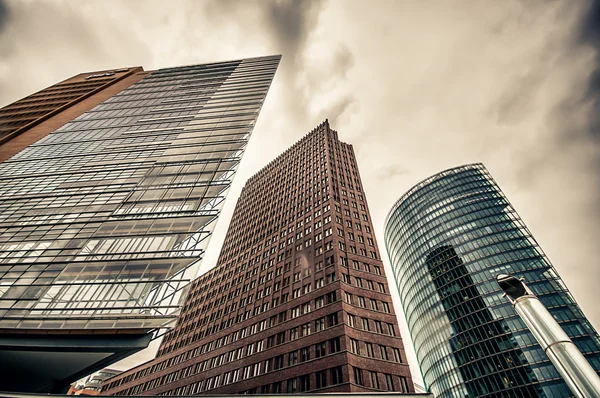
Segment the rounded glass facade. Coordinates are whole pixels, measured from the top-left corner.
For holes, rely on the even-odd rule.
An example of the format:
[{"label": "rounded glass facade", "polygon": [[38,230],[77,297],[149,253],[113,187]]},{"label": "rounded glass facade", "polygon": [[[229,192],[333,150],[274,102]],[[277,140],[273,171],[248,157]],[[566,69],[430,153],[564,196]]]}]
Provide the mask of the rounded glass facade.
[{"label": "rounded glass facade", "polygon": [[444,171],[421,182],[399,199],[392,209],[385,223],[385,242],[393,268],[407,320],[425,383],[436,397],[566,397],[573,396],[557,371],[502,293],[495,280],[495,274],[506,273],[525,278],[528,285],[554,316],[596,370],[600,370],[600,339],[579,308],[539,246],[483,165],[473,164]]}]

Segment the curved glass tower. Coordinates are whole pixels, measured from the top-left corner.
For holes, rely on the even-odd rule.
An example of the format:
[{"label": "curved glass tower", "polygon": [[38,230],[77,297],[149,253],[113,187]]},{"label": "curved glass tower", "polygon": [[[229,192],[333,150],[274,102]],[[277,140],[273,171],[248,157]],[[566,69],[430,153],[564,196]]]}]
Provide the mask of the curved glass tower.
[{"label": "curved glass tower", "polygon": [[600,338],[581,311],[549,261],[502,192],[482,164],[472,164],[444,171],[421,182],[401,197],[393,207],[385,223],[385,241],[399,289],[400,296],[425,382],[435,397],[567,397],[572,395],[557,371],[502,293],[495,280],[495,274],[506,273],[523,277],[597,371],[600,370]]}]

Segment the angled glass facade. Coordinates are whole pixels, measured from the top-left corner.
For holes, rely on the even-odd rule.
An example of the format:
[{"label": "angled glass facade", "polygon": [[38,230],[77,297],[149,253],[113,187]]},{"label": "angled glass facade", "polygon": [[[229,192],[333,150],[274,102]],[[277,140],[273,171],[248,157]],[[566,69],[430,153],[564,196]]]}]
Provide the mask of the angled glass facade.
[{"label": "angled glass facade", "polygon": [[0,164],[0,329],[151,329],[163,327],[176,318],[180,308],[180,299],[189,281],[193,279],[237,166],[241,158],[278,65],[281,56],[275,56],[164,69],[145,73],[143,78]]},{"label": "angled glass facade", "polygon": [[390,212],[385,224],[385,241],[397,282],[407,320],[425,382],[436,397],[570,397],[572,393],[503,294],[495,280],[495,274],[506,273],[524,278],[596,370],[600,370],[600,339],[579,308],[546,256],[483,165],[474,164],[451,169],[435,175],[418,184],[401,197]]}]

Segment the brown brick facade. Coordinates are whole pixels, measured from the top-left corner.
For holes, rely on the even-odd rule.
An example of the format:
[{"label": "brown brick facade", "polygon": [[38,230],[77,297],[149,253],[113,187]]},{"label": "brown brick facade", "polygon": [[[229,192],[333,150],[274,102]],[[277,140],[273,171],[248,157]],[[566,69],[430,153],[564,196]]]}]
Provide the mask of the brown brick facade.
[{"label": "brown brick facade", "polygon": [[192,285],[177,325],[163,340],[157,358],[107,381],[104,395],[185,395],[202,394],[391,391],[414,392],[383,265],[377,245],[352,146],[339,141],[337,134],[326,121],[248,180],[239,199],[216,267],[196,280]]}]

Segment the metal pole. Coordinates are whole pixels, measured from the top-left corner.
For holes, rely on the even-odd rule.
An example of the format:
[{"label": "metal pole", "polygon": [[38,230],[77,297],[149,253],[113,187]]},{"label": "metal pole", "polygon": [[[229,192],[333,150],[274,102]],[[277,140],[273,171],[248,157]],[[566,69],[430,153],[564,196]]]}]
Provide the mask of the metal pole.
[{"label": "metal pole", "polygon": [[522,319],[559,372],[575,396],[583,398],[600,397],[600,378],[596,372],[568,336],[541,302],[522,281],[510,275],[501,274],[496,276],[498,283]]}]

